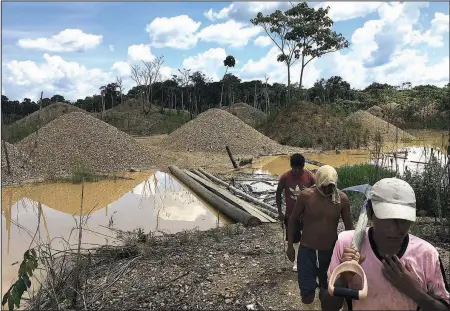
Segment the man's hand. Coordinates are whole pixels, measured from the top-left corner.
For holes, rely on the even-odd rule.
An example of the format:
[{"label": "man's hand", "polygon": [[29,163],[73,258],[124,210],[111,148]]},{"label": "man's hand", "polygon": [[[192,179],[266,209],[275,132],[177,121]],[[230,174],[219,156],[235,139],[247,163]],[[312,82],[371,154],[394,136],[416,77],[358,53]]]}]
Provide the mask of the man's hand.
[{"label": "man's hand", "polygon": [[286,252],[288,259],[292,262],[294,262],[295,258],[295,250],[292,245],[288,245],[287,251]]},{"label": "man's hand", "polygon": [[393,258],[386,256],[383,261],[383,265],[382,272],[385,278],[398,290],[410,298],[414,300],[417,296],[423,293],[423,290],[420,285],[417,275],[414,273],[410,263],[402,264],[396,255],[394,255]]},{"label": "man's hand", "polygon": [[[344,252],[340,260],[341,263],[348,261],[353,261],[351,260],[357,261],[360,265],[364,262],[365,258],[365,255],[359,255],[361,254],[352,248],[348,247],[344,248]],[[345,272],[341,274],[347,283],[349,283],[353,278],[355,274],[356,273],[350,272]]]}]

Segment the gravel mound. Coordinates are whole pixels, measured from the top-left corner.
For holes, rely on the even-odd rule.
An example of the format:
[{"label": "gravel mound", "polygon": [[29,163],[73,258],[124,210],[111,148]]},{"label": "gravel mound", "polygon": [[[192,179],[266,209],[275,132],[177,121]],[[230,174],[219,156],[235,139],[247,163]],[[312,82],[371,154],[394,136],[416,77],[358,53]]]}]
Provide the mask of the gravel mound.
[{"label": "gravel mound", "polygon": [[407,140],[414,139],[414,137],[393,125],[384,120],[373,115],[366,111],[360,110],[345,118],[348,123],[349,122],[360,125],[364,130],[367,130],[372,137],[379,131],[383,137],[384,141],[395,141],[396,139],[397,129],[398,131],[398,136],[399,140]]},{"label": "gravel mound", "polygon": [[383,108],[380,107],[380,106],[374,105],[376,106],[373,106],[366,110],[366,111],[375,116],[381,118],[383,117]]},{"label": "gravel mound", "polygon": [[34,132],[38,129],[39,125],[42,127],[54,120],[62,115],[73,112],[82,112],[88,114],[88,112],[71,104],[63,103],[58,102],[50,105],[23,118],[10,125],[6,126],[4,130],[3,136],[5,140],[13,143],[18,141],[25,137]]},{"label": "gravel mound", "polygon": [[[27,179],[31,177],[31,169],[28,163],[24,160],[24,156],[22,152],[15,146],[6,142],[2,141],[1,148],[1,179],[2,185],[8,185],[17,183],[22,180]],[[6,154],[8,155],[10,170],[9,172],[6,157],[7,159]],[[7,152],[5,153],[5,148]]]},{"label": "gravel mound", "polygon": [[237,103],[233,105],[226,107],[222,107],[222,109],[227,111],[236,116],[247,124],[251,126],[255,126],[256,124],[261,122],[265,120],[267,118],[267,114],[260,110],[245,103]]},{"label": "gravel mound", "polygon": [[146,168],[158,157],[147,150],[134,138],[112,126],[87,114],[79,112],[66,114],[51,122],[35,133],[27,137],[16,145],[26,154],[37,173],[45,177],[65,175],[70,174],[75,167],[82,165],[96,173],[105,173],[126,171],[132,168]]},{"label": "gravel mound", "polygon": [[282,146],[265,136],[230,113],[221,109],[214,108],[208,110],[170,134],[169,136],[165,138],[162,145],[174,150],[186,151],[225,152],[225,145],[229,146],[233,154],[246,155],[254,155],[272,153],[277,152]]}]

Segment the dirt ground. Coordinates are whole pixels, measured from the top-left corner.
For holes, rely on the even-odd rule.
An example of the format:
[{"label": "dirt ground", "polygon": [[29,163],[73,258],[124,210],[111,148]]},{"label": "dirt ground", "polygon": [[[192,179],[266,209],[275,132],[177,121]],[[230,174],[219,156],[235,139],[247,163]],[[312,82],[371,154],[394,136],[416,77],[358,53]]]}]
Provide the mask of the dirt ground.
[{"label": "dirt ground", "polygon": [[[135,260],[127,259],[129,263],[127,270],[113,285],[103,289],[89,308],[98,310],[115,309],[150,309],[173,308],[187,310],[193,309],[236,310],[321,310],[317,291],[315,302],[310,305],[303,305],[300,298],[296,272],[292,272],[292,265],[284,255],[283,233],[280,224],[266,224],[251,228],[244,228],[239,223],[205,231],[190,231],[164,237],[147,237],[146,242],[137,244],[140,256]],[[439,248],[445,266],[447,278],[449,274],[448,260],[449,252]],[[97,279],[89,279],[87,284],[105,283],[105,279],[115,279],[108,275],[103,275]],[[339,232],[343,230],[342,222],[338,227]]]},{"label": "dirt ground", "polygon": [[103,292],[103,297],[94,303],[95,309],[147,309],[174,308],[187,310],[192,308],[223,310],[227,309],[268,310],[290,310],[294,309],[309,310],[321,309],[318,300],[312,305],[306,306],[300,302],[296,271],[292,272],[292,264],[284,257],[283,238],[280,224],[269,224],[251,228],[244,228],[239,225],[232,225],[204,232],[180,233],[170,238],[148,242],[140,247],[143,255],[116,284]]}]

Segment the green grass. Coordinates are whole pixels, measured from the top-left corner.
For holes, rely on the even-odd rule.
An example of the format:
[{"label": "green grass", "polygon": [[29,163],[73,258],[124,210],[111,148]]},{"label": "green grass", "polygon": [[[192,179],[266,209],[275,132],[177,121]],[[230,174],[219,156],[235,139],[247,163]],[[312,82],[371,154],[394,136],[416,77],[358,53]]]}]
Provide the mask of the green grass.
[{"label": "green grass", "polygon": [[338,184],[339,188],[342,189],[348,187],[367,183],[372,185],[381,179],[391,177],[395,177],[395,172],[390,170],[368,164],[359,164],[357,165],[347,166],[343,166],[337,169],[339,179]]},{"label": "green grass", "polygon": [[[337,169],[339,181],[338,179],[338,183],[339,189],[343,189],[347,187],[363,184],[368,184],[372,185],[381,179],[395,176],[395,172],[368,164],[358,164],[360,165],[344,166]],[[358,219],[361,207],[364,202],[365,198],[363,194],[355,192],[348,191],[346,193],[349,198],[352,216],[354,220]]]},{"label": "green grass", "polygon": [[91,182],[98,181],[99,177],[93,173],[91,169],[87,166],[83,164],[78,164],[74,166],[73,166],[71,174],[71,182],[75,184],[84,182]]}]

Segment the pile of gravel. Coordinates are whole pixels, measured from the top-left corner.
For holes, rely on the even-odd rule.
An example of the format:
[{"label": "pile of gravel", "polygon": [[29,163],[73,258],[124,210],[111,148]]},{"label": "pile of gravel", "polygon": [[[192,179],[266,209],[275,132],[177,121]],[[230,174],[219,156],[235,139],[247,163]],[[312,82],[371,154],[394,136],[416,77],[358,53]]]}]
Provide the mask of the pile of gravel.
[{"label": "pile of gravel", "polygon": [[62,115],[73,112],[82,112],[88,114],[88,112],[71,104],[63,103],[58,102],[41,109],[40,111],[36,111],[29,115],[5,127],[4,130],[3,136],[6,141],[15,142],[17,137],[16,137],[18,132],[27,132],[28,135],[36,131],[40,127],[44,126],[50,122],[56,119]]},{"label": "pile of gravel", "polygon": [[267,119],[267,114],[260,110],[245,103],[237,103],[233,105],[226,107],[221,107],[225,110],[236,116],[250,126],[254,126],[259,123]]},{"label": "pile of gravel", "polygon": [[375,105],[366,110],[366,111],[375,116],[381,118],[383,117],[383,108],[382,108],[379,106]]},{"label": "pile of gravel", "polygon": [[363,110],[359,110],[346,118],[346,121],[351,123],[360,125],[365,131],[367,130],[372,137],[378,132],[380,132],[382,136],[384,141],[395,141],[397,136],[399,140],[409,140],[415,138],[411,135],[398,128],[392,124]]},{"label": "pile of gravel", "polygon": [[[1,179],[2,185],[9,185],[13,184],[18,183],[23,180],[31,178],[32,172],[31,168],[28,162],[24,160],[25,158],[22,152],[15,146],[6,142],[2,141],[1,146]],[[8,171],[8,163],[9,161],[9,169]],[[7,157],[8,161],[6,161]]]},{"label": "pile of gravel", "polygon": [[208,110],[170,134],[169,136],[164,139],[162,145],[173,150],[186,151],[221,152],[225,152],[225,146],[228,145],[233,154],[244,155],[255,155],[279,152],[281,146],[276,142],[265,136],[233,115],[221,109],[214,108]]},{"label": "pile of gravel", "polygon": [[26,154],[37,173],[45,178],[49,176],[62,176],[70,174],[76,166],[83,166],[96,173],[105,173],[126,171],[132,168],[147,168],[158,157],[147,150],[134,138],[112,126],[87,114],[79,112],[74,112],[60,117],[18,143],[18,147]]}]

